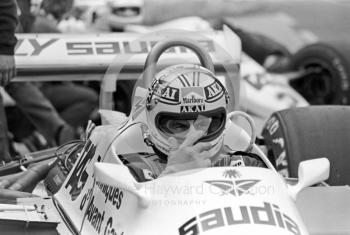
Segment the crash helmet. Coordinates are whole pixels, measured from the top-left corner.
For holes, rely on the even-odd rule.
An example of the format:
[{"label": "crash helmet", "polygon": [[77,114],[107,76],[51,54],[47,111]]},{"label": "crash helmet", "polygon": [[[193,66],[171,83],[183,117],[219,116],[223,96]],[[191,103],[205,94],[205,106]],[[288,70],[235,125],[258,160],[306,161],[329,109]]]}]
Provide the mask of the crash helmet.
[{"label": "crash helmet", "polygon": [[204,128],[204,134],[197,142],[209,142],[213,145],[209,153],[213,156],[220,150],[223,142],[223,133],[226,122],[228,99],[228,94],[223,84],[210,70],[195,64],[182,64],[168,67],[157,74],[153,80],[148,92],[148,96],[146,100],[146,114],[149,131],[149,140],[155,148],[167,156],[170,151],[170,145],[168,141],[169,137],[175,137],[180,145],[182,140],[183,141],[191,128],[200,129]]},{"label": "crash helmet", "polygon": [[57,21],[61,21],[64,16],[72,9],[73,5],[73,0],[59,0],[61,1],[53,0],[42,0],[41,6],[42,4],[42,9],[47,13],[52,15]]},{"label": "crash helmet", "polygon": [[109,24],[109,26],[113,29],[122,29],[126,26],[130,24],[141,24],[143,20],[143,10],[144,0],[107,0],[107,6],[108,6],[110,10],[110,14],[107,20]]}]

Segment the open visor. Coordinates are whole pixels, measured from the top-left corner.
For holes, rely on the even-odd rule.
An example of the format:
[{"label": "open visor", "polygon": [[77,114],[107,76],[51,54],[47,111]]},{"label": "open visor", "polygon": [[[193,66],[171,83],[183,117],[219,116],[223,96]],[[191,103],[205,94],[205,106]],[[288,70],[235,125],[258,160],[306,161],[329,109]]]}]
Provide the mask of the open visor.
[{"label": "open visor", "polygon": [[164,112],[157,114],[155,121],[157,127],[165,137],[171,137],[173,136],[179,139],[185,139],[191,130],[194,131],[199,131],[203,132],[202,135],[198,141],[204,141],[202,142],[210,141],[217,138],[223,131],[225,127],[226,119],[226,111],[223,107],[206,112],[202,112],[199,114],[186,113],[181,115],[172,113]]}]

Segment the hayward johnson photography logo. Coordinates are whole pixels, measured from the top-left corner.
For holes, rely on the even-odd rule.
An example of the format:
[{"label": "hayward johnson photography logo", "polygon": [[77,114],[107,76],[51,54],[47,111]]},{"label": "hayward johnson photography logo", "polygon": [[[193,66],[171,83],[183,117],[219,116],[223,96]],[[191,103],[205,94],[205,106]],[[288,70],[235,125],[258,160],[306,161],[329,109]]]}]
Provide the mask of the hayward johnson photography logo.
[{"label": "hayward johnson photography logo", "polygon": [[[159,204],[161,203],[171,205],[194,205],[204,204],[206,200],[193,200],[197,197],[201,199],[203,195],[208,196],[222,196],[227,195],[235,197],[240,197],[246,195],[251,195],[255,196],[262,195],[270,195],[274,194],[275,190],[273,185],[269,185],[261,184],[259,179],[241,179],[241,173],[237,170],[233,169],[224,171],[222,175],[225,179],[215,180],[208,180],[200,182],[197,184],[191,184],[190,182],[186,182],[174,185],[170,184],[166,185],[151,181],[145,186],[145,190],[152,195],[162,197],[155,197],[155,203]],[[174,200],[173,198],[179,198],[178,195],[182,195],[183,199],[179,200],[179,199]],[[187,198],[192,198],[189,200],[185,199]]]}]

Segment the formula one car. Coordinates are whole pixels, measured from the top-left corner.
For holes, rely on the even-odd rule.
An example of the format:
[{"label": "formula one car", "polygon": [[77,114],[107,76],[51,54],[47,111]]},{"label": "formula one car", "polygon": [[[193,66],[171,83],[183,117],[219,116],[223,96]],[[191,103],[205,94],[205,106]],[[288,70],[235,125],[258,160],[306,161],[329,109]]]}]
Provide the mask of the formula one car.
[{"label": "formula one car", "polygon": [[[17,205],[1,205],[0,226],[10,232],[27,231],[35,233],[88,234],[219,234],[245,233],[250,234],[258,232],[273,234],[309,234],[307,230],[312,234],[341,232],[346,233],[350,231],[347,222],[350,215],[349,204],[345,199],[350,193],[348,187],[340,187],[335,190],[331,187],[316,187],[299,193],[305,188],[327,179],[329,175],[329,161],[325,158],[306,161],[299,164],[299,182],[282,179],[264,153],[254,142],[255,131],[250,118],[251,136],[241,127],[235,119],[240,100],[239,60],[234,56],[239,56],[240,52],[239,39],[232,44],[233,53],[229,54],[218,43],[214,42],[215,53],[208,54],[197,42],[189,39],[171,40],[174,35],[165,34],[166,40],[157,44],[148,55],[142,77],[136,82],[132,100],[132,110],[128,116],[117,111],[107,111],[103,121],[104,125],[90,128],[87,133],[88,139],[83,143],[75,144],[70,143],[54,151],[56,159],[45,179],[46,190],[53,196],[48,199],[19,199]],[[157,61],[161,56],[159,66],[180,63],[172,58],[174,51],[184,52],[184,46],[194,51],[202,65],[210,70],[218,69],[216,74],[225,85],[230,95],[229,116],[225,130],[225,144],[236,150],[252,149],[265,162],[266,167],[219,167],[190,170],[168,175],[146,182],[138,182],[131,172],[133,153],[145,153],[154,151],[145,143],[144,134],[146,122],[144,104],[149,84],[157,69]],[[117,87],[115,83],[125,76],[129,68],[124,61],[132,61],[137,54],[117,55],[104,77],[102,85],[104,92],[112,92]],[[328,223],[322,218],[314,218],[315,214],[326,215],[331,208],[335,219]],[[105,96],[103,101],[111,101],[111,96]],[[214,60],[214,66],[210,60],[211,56]],[[314,199],[321,196],[320,202]],[[180,60],[181,63],[190,61]],[[149,41],[146,36],[143,40]],[[159,33],[157,37],[163,38]],[[222,67],[218,66],[220,60]]]},{"label": "formula one car", "polygon": [[[116,110],[129,114],[131,107],[131,100],[132,88],[136,78],[140,76],[143,68],[143,62],[152,45],[159,40],[160,33],[150,33],[148,37],[137,33],[111,33],[107,34],[69,35],[42,34],[38,35],[18,35],[19,40],[16,50],[16,57],[18,72],[17,80],[51,81],[56,80],[101,80],[105,71],[116,53],[122,63],[128,62],[120,76],[115,95],[107,98],[106,95],[114,90],[112,86],[102,87],[101,92],[101,107],[111,109],[114,104]],[[269,73],[259,64],[243,52],[241,57],[237,54],[231,56],[241,62],[242,92],[241,109],[248,112],[254,119],[257,124],[258,134],[260,134],[264,124],[272,113],[281,110],[294,107],[303,107],[308,105],[307,101],[294,89],[288,81],[292,79],[292,83],[298,83],[299,78],[309,78],[313,81],[321,77],[327,80],[329,76],[321,76],[327,69],[331,70],[333,75],[338,74],[336,77],[346,77],[346,72],[341,76],[335,71],[347,71],[344,62],[336,56],[331,60],[323,58],[321,63],[317,53],[299,60],[300,65],[311,62],[315,67],[311,66],[311,70],[284,74]],[[215,31],[195,33],[181,31],[173,34],[182,34],[197,40],[212,53],[219,49],[213,46],[215,42],[219,44],[221,49],[235,53],[231,48],[234,42],[238,40],[236,35],[226,28],[222,31]],[[280,145],[278,139],[283,137],[271,137],[270,132],[262,131],[271,156],[270,160],[275,161],[278,169],[286,175],[292,172],[291,176],[296,177],[296,164],[287,164],[293,161],[289,156],[289,151],[293,148],[285,148],[286,145]],[[189,61],[197,61],[188,50],[171,50],[166,54],[171,58]],[[222,73],[222,64],[224,60],[214,58],[214,62],[218,76]],[[320,62],[322,66],[327,64],[326,70],[321,69],[321,75],[317,76],[319,69],[314,69]],[[331,154],[335,149],[319,151],[318,155]],[[346,92],[337,92],[335,87],[334,94],[343,96]],[[288,143],[291,138],[284,137],[284,142]],[[325,139],[322,145],[327,146],[329,141]],[[164,67],[166,63],[160,61],[160,67]],[[334,68],[331,61],[338,61]],[[347,159],[344,151],[341,158]],[[312,156],[317,152],[305,154]],[[346,135],[340,139],[348,139]],[[307,77],[300,77],[301,73]],[[315,146],[314,150],[321,150]],[[289,169],[293,165],[293,170]]]},{"label": "formula one car", "polygon": [[[43,34],[39,35],[18,35],[19,40],[16,50],[16,57],[18,72],[17,80],[37,81],[68,80],[101,80],[106,69],[113,59],[114,55],[118,55],[122,64],[128,61],[119,77],[119,81],[116,88],[118,92],[112,97],[107,97],[108,93],[114,92],[114,86],[101,87],[101,107],[111,109],[114,104],[117,110],[128,114],[131,109],[131,97],[133,84],[142,72],[144,60],[152,45],[159,40],[161,32],[153,34],[143,35],[132,33],[100,34],[76,35],[57,35],[53,34],[47,35]],[[238,40],[236,35],[226,28],[222,31],[216,31],[193,33],[187,31],[173,32],[173,34],[186,35],[198,41],[212,53],[217,53],[221,50],[230,51],[232,57],[241,62],[242,90],[241,109],[252,115],[257,125],[259,135],[264,124],[273,112],[289,108],[307,106],[308,102],[289,85],[287,77],[295,77],[295,73],[289,74],[276,74],[266,73],[265,69],[243,52],[241,58],[239,53],[231,46]],[[279,138],[271,137],[270,132],[262,131],[269,149],[271,160],[275,161],[278,169],[286,175],[292,172],[291,176],[296,176],[296,164],[292,164],[295,170],[290,170],[288,162],[292,162],[289,152],[292,148],[285,148],[286,145],[280,145]],[[189,61],[196,61],[195,57],[187,50],[170,50],[167,54],[170,58]],[[222,74],[222,68],[225,58],[220,59],[214,58],[214,63],[218,75]],[[331,153],[335,150],[331,149],[318,154]],[[288,143],[291,139],[284,136],[284,142]],[[325,139],[322,145],[327,146],[329,141]],[[160,67],[165,67],[166,63],[160,61]],[[213,47],[215,41],[221,47]],[[348,139],[346,135],[340,139]],[[314,150],[321,150],[315,146]],[[344,151],[341,155],[345,159]],[[345,68],[340,65],[336,68]],[[317,57],[311,57],[318,61]],[[52,54],[57,55],[52,58]]]}]

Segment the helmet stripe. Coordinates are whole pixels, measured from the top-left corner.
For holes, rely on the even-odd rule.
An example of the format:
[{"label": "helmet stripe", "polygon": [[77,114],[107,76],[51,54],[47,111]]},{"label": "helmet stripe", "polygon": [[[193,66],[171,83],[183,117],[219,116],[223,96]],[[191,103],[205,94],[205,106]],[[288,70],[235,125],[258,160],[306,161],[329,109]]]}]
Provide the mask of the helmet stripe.
[{"label": "helmet stripe", "polygon": [[191,85],[189,81],[188,82],[188,77],[186,75],[183,74],[179,76],[182,77],[189,88]]},{"label": "helmet stripe", "polygon": [[184,88],[185,86],[186,88],[186,85],[184,81],[182,80],[181,75],[179,76],[178,77]]},{"label": "helmet stripe", "polygon": [[200,78],[200,74],[197,70],[196,74],[197,86],[201,85],[200,84],[200,80],[199,82]]},{"label": "helmet stripe", "polygon": [[196,72],[193,72],[192,79],[192,85],[195,86],[196,85],[195,82],[196,81],[195,76]]}]

